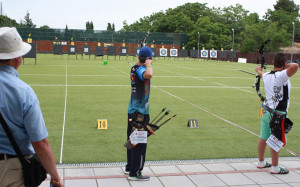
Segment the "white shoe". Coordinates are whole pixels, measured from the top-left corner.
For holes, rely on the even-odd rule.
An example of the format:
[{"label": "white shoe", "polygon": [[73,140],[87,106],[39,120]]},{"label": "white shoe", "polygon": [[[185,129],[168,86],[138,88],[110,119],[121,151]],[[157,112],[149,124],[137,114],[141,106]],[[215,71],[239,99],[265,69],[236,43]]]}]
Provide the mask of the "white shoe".
[{"label": "white shoe", "polygon": [[270,174],[288,174],[289,172],[290,171],[281,167],[279,167],[276,169],[273,167],[271,167],[271,169],[269,171]]},{"label": "white shoe", "polygon": [[266,162],[264,163],[260,162],[257,164],[257,168],[261,169],[266,168],[270,168],[272,165],[270,163]]}]

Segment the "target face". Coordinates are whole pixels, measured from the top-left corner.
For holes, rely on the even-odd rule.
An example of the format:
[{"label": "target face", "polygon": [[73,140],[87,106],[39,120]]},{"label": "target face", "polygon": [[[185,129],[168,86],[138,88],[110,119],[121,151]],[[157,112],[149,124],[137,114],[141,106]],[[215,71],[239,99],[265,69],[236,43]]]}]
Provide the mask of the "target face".
[{"label": "target face", "polygon": [[161,50],[160,48],[160,56],[167,56],[167,49],[162,48]]},{"label": "target face", "polygon": [[210,57],[213,58],[217,58],[217,51],[213,50],[211,50],[210,53]]},{"label": "target face", "polygon": [[208,57],[208,51],[206,50],[201,50],[201,57],[206,58]]},{"label": "target face", "polygon": [[177,56],[177,49],[171,49],[170,52],[170,56]]}]

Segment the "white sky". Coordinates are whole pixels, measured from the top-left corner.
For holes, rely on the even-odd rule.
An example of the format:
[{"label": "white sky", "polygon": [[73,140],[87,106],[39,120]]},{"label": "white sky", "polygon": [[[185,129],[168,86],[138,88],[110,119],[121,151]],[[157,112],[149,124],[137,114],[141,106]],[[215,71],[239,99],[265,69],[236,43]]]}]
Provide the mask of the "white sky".
[{"label": "white sky", "polygon": [[[28,10],[34,24],[35,24],[39,27],[43,25],[47,25],[52,28],[59,28],[64,29],[67,24],[69,29],[85,29],[85,25],[87,21],[93,21],[94,26],[94,30],[106,30],[107,26],[107,23],[114,23],[116,31],[120,30],[123,26],[123,22],[125,19],[129,25],[141,18],[145,16],[149,16],[153,13],[166,10],[169,8],[174,8],[189,2],[207,3],[207,7],[211,8],[214,7],[227,7],[231,5],[241,4],[244,8],[252,13],[257,12],[261,18],[266,13],[268,9],[274,10],[273,5],[276,4],[277,0],[85,0],[87,1],[81,0],[0,0],[2,2],[3,14],[19,22],[22,18],[23,20]],[[297,1],[293,1],[298,5]]]}]

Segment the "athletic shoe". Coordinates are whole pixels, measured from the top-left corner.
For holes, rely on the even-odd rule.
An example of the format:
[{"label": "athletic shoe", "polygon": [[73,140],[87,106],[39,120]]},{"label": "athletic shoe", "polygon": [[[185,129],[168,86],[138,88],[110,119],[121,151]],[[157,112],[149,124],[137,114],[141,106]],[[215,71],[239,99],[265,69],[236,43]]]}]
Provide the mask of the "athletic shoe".
[{"label": "athletic shoe", "polygon": [[129,175],[130,172],[125,170],[123,173],[127,175]]},{"label": "athletic shoe", "polygon": [[150,177],[148,176],[141,175],[137,174],[136,176],[130,176],[129,175],[128,180],[135,181],[146,181],[150,180]]},{"label": "athletic shoe", "polygon": [[269,168],[273,165],[269,164],[271,163],[265,162],[265,164],[262,164],[259,162],[257,166],[257,168],[261,169],[265,168]]},{"label": "athletic shoe", "polygon": [[278,167],[278,169],[274,169],[274,167],[271,167],[271,169],[269,171],[270,174],[287,174],[290,172],[288,170],[281,167]]}]

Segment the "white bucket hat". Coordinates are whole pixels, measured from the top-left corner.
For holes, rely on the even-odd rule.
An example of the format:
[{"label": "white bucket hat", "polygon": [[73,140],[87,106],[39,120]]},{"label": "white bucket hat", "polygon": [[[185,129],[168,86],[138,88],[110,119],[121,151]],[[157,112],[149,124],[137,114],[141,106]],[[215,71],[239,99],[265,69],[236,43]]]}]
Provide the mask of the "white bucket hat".
[{"label": "white bucket hat", "polygon": [[10,27],[1,27],[0,30],[0,59],[3,60],[13,59],[19,57],[20,57],[26,54],[30,51],[31,47],[32,46],[27,43],[23,42],[21,37],[17,31],[16,28]]}]

